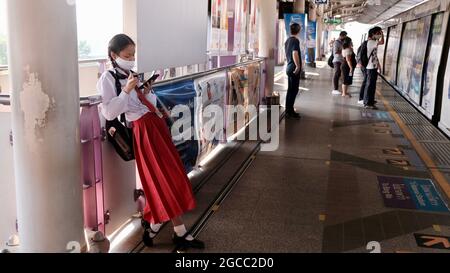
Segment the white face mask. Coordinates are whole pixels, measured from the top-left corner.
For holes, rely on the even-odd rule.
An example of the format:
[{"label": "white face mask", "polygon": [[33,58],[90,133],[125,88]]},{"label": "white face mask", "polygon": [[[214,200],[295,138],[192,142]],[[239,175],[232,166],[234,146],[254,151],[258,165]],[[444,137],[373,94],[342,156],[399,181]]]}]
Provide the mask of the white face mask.
[{"label": "white face mask", "polygon": [[120,68],[125,70],[128,71],[132,70],[135,66],[135,61],[128,61],[123,59],[119,57],[115,60],[115,61]]},{"label": "white face mask", "polygon": [[377,40],[381,39],[382,37],[382,35],[376,35],[373,37]]}]

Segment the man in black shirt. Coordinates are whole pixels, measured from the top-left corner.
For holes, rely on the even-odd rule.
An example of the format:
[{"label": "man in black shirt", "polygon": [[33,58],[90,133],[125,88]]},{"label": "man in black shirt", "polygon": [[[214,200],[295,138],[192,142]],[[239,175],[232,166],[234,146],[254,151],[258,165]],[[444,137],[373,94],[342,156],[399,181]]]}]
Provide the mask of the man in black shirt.
[{"label": "man in black shirt", "polygon": [[301,61],[300,48],[300,42],[298,38],[301,28],[300,24],[294,23],[290,27],[291,33],[291,37],[287,40],[285,44],[285,48],[287,63],[287,71],[286,71],[288,78],[288,88],[286,100],[286,117],[289,118],[299,119],[300,115],[294,111],[294,107],[295,101],[299,91],[300,79],[300,73],[302,69]]}]

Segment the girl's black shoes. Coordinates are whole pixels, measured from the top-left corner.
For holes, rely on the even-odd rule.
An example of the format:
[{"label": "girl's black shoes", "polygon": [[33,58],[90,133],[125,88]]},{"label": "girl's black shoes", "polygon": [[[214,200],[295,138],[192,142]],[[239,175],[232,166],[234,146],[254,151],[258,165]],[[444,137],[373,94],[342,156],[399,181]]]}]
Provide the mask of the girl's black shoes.
[{"label": "girl's black shoes", "polygon": [[152,247],[153,245],[153,240],[150,236],[150,230],[152,229],[145,229],[142,240],[143,240],[144,245],[147,247]]},{"label": "girl's black shoes", "polygon": [[204,249],[205,247],[205,243],[197,239],[191,240],[187,240],[186,238],[189,234],[184,235],[186,236],[180,237],[179,237],[175,234],[173,234],[173,243],[178,247],[186,249],[189,248],[200,249]]}]

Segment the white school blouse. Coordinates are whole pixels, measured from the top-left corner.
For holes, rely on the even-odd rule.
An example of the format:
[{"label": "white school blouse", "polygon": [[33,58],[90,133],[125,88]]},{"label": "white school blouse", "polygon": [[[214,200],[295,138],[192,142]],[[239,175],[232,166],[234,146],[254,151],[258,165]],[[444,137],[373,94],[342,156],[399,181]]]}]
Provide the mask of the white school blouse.
[{"label": "white school blouse", "polygon": [[[129,94],[123,91],[117,96],[115,80],[109,71],[105,71],[100,78],[97,84],[97,90],[102,96],[102,105],[100,106],[103,116],[108,120],[112,120],[124,113],[126,114],[126,119],[130,122],[136,121],[151,111],[138,98],[136,91],[133,91]],[[156,108],[157,102],[156,95],[151,92],[145,96]],[[127,78],[120,81],[123,89],[127,82]],[[139,87],[142,83],[138,83]]]}]

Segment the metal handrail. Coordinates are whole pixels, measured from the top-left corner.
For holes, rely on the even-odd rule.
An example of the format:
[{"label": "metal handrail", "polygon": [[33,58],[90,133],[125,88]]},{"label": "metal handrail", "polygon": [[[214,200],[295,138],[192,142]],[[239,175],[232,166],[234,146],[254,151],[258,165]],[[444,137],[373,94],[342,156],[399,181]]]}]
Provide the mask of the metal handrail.
[{"label": "metal handrail", "polygon": [[[260,63],[266,59],[264,58],[257,58],[257,59],[231,65],[215,69],[183,76],[161,81],[154,84],[155,88],[156,87],[169,83],[175,83],[186,80],[195,79],[213,74],[221,71],[225,71],[231,69],[256,63]],[[83,107],[91,106],[100,104],[102,101],[102,97],[99,95],[93,95],[95,96],[83,97],[80,98],[80,106]],[[8,106],[10,105],[10,94],[0,94],[0,104]]]},{"label": "metal handrail", "polygon": [[[97,105],[101,103],[102,101],[102,97],[99,95],[92,95],[94,96],[82,97],[80,99],[80,107],[85,107]],[[11,104],[11,99],[9,94],[0,94],[0,105],[10,106]]]},{"label": "metal handrail", "polygon": [[[80,64],[95,63],[109,61],[107,58],[96,58],[94,59],[82,59],[77,62]],[[7,65],[0,65],[0,71],[4,71],[9,69],[9,66]]]},{"label": "metal handrail", "polygon": [[222,71],[226,71],[226,70],[235,68],[255,63],[259,63],[265,60],[265,58],[256,58],[258,59],[251,60],[244,62],[218,68],[211,70],[206,71],[178,77],[160,81],[157,82],[152,86],[156,87],[169,83],[174,83],[182,81],[191,79],[195,79],[213,74]]}]

